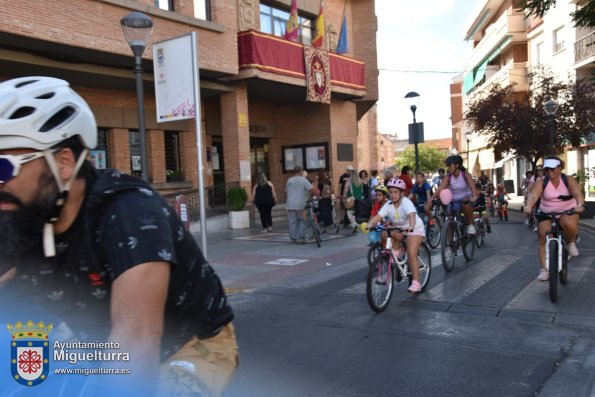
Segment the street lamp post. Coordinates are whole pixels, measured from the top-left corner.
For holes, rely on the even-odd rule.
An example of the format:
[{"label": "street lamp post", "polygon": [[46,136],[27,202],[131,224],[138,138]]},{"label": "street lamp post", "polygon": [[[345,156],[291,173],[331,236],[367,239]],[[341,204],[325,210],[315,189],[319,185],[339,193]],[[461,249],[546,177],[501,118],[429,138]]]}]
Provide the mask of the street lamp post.
[{"label": "street lamp post", "polygon": [[469,132],[465,132],[465,136],[467,144],[467,168],[469,171],[469,165],[470,167],[469,160],[469,146],[472,134],[472,133],[468,131]]},{"label": "street lamp post", "polygon": [[558,109],[558,104],[555,100],[551,99],[544,104],[544,110],[548,117],[549,140],[550,146],[553,151],[554,145],[554,123],[555,115]]},{"label": "street lamp post", "polygon": [[419,164],[418,141],[418,133],[416,120],[416,116],[415,116],[420,97],[420,95],[416,92],[410,92],[406,94],[405,98],[411,109],[413,116],[414,139],[415,157],[415,166],[416,172],[420,170]]},{"label": "street lamp post", "polygon": [[133,12],[120,19],[121,27],[124,35],[134,55],[135,63],[136,86],[139,128],[141,151],[141,175],[143,180],[148,181],[148,171],[146,147],[146,135],[144,105],[143,75],[142,60],[142,55],[151,36],[153,26],[153,22],[149,17],[142,13],[138,12]]}]

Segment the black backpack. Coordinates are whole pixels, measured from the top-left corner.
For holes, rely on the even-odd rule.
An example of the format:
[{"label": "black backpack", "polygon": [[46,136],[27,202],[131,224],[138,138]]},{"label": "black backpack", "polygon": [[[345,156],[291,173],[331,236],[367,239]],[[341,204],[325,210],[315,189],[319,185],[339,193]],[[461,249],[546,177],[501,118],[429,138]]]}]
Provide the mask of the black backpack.
[{"label": "black backpack", "polygon": [[[568,182],[568,178],[566,174],[562,173],[561,174],[561,178],[564,184],[569,191],[570,193],[570,190]],[[573,197],[572,195],[559,195],[558,198],[559,199],[563,201],[568,201],[574,198]],[[543,181],[543,190],[544,192],[546,187],[549,182],[549,178],[548,176],[544,176]]]}]

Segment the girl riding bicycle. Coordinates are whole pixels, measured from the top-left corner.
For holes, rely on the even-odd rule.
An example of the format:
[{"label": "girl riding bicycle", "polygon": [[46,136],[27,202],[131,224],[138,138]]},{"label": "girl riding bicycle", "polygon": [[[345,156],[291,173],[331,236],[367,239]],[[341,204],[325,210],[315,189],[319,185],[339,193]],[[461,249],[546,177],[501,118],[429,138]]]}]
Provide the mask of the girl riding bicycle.
[{"label": "girl riding bicycle", "polygon": [[462,210],[465,215],[465,220],[467,224],[467,233],[473,236],[476,232],[474,225],[472,202],[476,200],[477,194],[474,181],[469,173],[462,165],[463,161],[462,157],[458,155],[450,155],[445,161],[448,168],[448,173],[437,190],[432,196],[432,199],[426,203],[426,207],[430,208],[432,201],[439,197],[440,191],[450,188],[453,202],[461,202],[462,206]]},{"label": "girl riding bicycle", "polygon": [[[393,178],[388,181],[387,186],[389,193],[392,202],[386,203],[375,216],[371,219],[368,227],[371,228],[375,226],[384,219],[388,219],[394,226],[408,231],[405,243],[407,250],[409,265],[412,276],[412,282],[408,290],[409,292],[414,293],[421,292],[421,286],[419,280],[419,264],[417,259],[419,250],[425,236],[425,231],[422,220],[418,217],[414,204],[404,194],[406,187],[405,182],[397,178]],[[400,247],[399,242],[403,240],[405,234],[394,231],[390,236],[394,243],[393,247]],[[388,237],[383,232],[383,239]]]},{"label": "girl riding bicycle", "polygon": [[[576,214],[570,215],[561,215],[558,223],[562,226],[564,238],[568,243],[568,252],[570,256],[578,256],[579,254],[576,244],[579,215],[585,208],[584,199],[577,182],[573,177],[561,173],[564,164],[557,156],[547,156],[544,162],[544,168],[546,175],[543,179],[537,179],[523,210],[528,214],[539,199],[539,210],[543,212],[560,212],[575,209]],[[540,269],[538,280],[546,282],[549,278],[545,263],[545,252],[546,232],[551,230],[551,217],[538,212],[536,218],[538,223],[539,243]]]}]

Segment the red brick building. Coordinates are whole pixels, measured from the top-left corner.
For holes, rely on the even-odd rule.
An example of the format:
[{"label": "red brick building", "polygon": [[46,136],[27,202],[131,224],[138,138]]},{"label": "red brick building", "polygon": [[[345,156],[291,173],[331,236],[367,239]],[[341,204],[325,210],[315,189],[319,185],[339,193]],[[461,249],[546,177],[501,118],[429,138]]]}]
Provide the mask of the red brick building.
[{"label": "red brick building", "polygon": [[[309,44],[314,34],[314,23],[320,4],[319,0],[298,0],[300,23],[300,42],[291,42],[282,38],[291,0],[103,0],[6,0],[0,15],[0,80],[29,75],[45,75],[66,79],[89,103],[97,117],[100,139],[98,149],[107,160],[98,164],[140,174],[138,158],[140,151],[132,53],[121,31],[120,18],[133,11],[140,11],[151,17],[154,23],[152,42],[161,41],[195,31],[198,38],[205,187],[223,187],[238,183],[250,190],[257,172],[264,171],[282,197],[291,155],[304,157],[303,163],[309,172],[330,171],[336,180],[348,164],[368,169],[377,162],[375,105],[378,95],[376,55],[376,20],[373,0],[325,0],[325,48],[335,49],[344,14],[347,21],[348,52],[341,55],[330,53],[331,104],[307,103],[302,43]],[[167,191],[197,187],[197,161],[193,120],[167,123],[156,123],[151,42],[143,56],[149,181],[158,189]],[[167,177],[166,170],[181,171],[181,182]]]}]

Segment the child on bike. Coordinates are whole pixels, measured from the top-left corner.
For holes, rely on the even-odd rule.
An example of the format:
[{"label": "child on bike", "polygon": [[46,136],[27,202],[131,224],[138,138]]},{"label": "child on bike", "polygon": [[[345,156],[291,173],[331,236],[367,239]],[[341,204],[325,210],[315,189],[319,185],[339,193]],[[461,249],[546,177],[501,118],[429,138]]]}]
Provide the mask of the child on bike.
[{"label": "child on bike", "polygon": [[[386,186],[382,185],[376,185],[374,190],[375,192],[375,196],[374,203],[370,212],[371,216],[368,222],[370,222],[378,213],[381,208],[387,203],[389,198],[389,194]],[[375,244],[380,241],[380,233],[376,231],[370,231],[368,235],[370,242],[368,246],[371,246]]]},{"label": "child on bike", "polygon": [[431,189],[430,185],[426,180],[425,174],[421,171],[417,171],[415,175],[415,183],[408,198],[416,202],[416,209],[420,217],[425,213],[429,219],[431,216],[431,212],[430,208],[425,208],[425,204],[431,197]]},{"label": "child on bike", "polygon": [[508,220],[507,214],[508,202],[506,198],[510,199],[510,197],[507,193],[503,184],[501,183],[497,185],[497,189],[496,196],[498,204],[498,210],[500,221],[504,217]]},{"label": "child on bike", "polygon": [[486,225],[486,229],[488,233],[491,233],[491,227],[489,223],[489,217],[486,210],[487,206],[487,202],[485,193],[483,191],[481,182],[477,182],[476,187],[478,194],[478,198],[473,204],[474,210],[479,212],[480,216],[482,216]]},{"label": "child on bike", "polygon": [[[388,181],[387,187],[392,202],[387,202],[371,220],[368,227],[373,227],[386,218],[396,227],[407,231],[407,238],[405,242],[408,256],[409,265],[413,279],[408,291],[412,293],[416,293],[421,292],[421,286],[419,280],[419,264],[417,258],[420,247],[425,237],[425,230],[422,222],[416,211],[413,203],[403,194],[406,190],[406,186],[405,182],[397,178],[393,178]],[[401,243],[405,234],[393,231],[390,236],[394,243],[393,245],[397,251]]]}]

